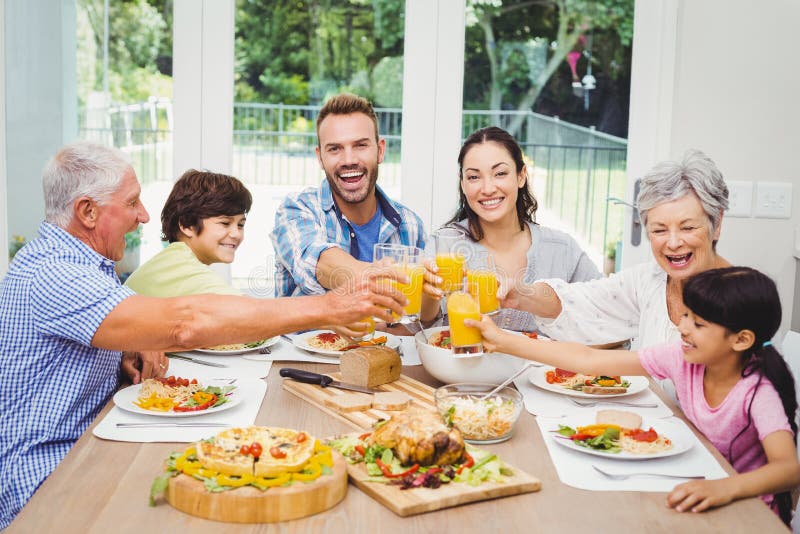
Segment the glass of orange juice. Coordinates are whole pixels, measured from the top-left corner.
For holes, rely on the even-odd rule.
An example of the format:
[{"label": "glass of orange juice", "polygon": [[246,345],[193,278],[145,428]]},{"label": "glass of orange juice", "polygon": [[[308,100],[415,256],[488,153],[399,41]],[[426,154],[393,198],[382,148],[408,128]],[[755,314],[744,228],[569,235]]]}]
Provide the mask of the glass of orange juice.
[{"label": "glass of orange juice", "polygon": [[466,257],[463,249],[466,244],[466,233],[458,228],[446,227],[433,232],[436,250],[436,262],[438,269],[438,274],[442,279],[441,289],[445,294],[462,289],[465,271]]},{"label": "glass of orange juice", "polygon": [[384,243],[374,245],[374,253],[373,257],[375,261],[385,258],[391,258],[397,269],[405,273],[409,279],[409,283],[399,283],[391,281],[409,301],[408,305],[404,308],[404,315],[400,317],[394,317],[396,321],[405,324],[418,321],[421,307],[425,268],[422,263],[423,257],[423,251],[417,247]]},{"label": "glass of orange juice", "polygon": [[477,328],[464,326],[464,319],[473,319],[480,322],[481,316],[479,302],[466,291],[455,291],[447,296],[447,309],[449,318],[452,352],[456,354],[479,354],[483,352],[481,331]]},{"label": "glass of orange juice", "polygon": [[374,336],[375,330],[375,321],[370,315],[360,320],[359,322],[368,324],[367,328],[362,336],[356,338],[352,338],[356,341],[363,341],[370,340]]},{"label": "glass of orange juice", "polygon": [[467,290],[479,302],[481,314],[496,315],[500,310],[500,304],[498,298],[499,283],[494,258],[488,251],[481,251],[472,255],[468,260],[466,281],[467,285]]}]

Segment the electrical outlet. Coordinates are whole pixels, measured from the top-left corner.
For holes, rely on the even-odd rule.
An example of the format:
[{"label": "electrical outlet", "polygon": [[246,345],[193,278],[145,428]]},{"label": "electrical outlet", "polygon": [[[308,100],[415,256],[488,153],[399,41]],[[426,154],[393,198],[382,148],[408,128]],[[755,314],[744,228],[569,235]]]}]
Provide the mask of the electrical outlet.
[{"label": "electrical outlet", "polygon": [[766,182],[761,182],[756,184],[756,203],[754,215],[757,217],[766,218],[787,219],[791,217],[792,190],[792,183]]},{"label": "electrical outlet", "polygon": [[753,182],[747,181],[731,181],[727,183],[729,190],[729,208],[725,214],[729,217],[750,217],[752,212]]}]

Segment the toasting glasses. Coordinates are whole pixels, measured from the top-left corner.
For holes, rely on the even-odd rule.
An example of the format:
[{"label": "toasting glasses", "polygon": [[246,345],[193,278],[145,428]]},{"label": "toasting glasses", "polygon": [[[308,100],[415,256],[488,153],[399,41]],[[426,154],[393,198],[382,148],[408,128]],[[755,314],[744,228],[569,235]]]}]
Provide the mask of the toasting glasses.
[{"label": "toasting glasses", "polygon": [[394,284],[409,301],[408,305],[404,309],[404,313],[402,317],[393,316],[395,321],[406,324],[418,321],[421,308],[425,269],[422,262],[423,256],[423,251],[417,247],[395,244],[381,243],[374,245],[374,262],[389,257],[395,268],[407,275],[409,279],[409,283],[399,283],[393,280],[386,280],[390,283]]}]

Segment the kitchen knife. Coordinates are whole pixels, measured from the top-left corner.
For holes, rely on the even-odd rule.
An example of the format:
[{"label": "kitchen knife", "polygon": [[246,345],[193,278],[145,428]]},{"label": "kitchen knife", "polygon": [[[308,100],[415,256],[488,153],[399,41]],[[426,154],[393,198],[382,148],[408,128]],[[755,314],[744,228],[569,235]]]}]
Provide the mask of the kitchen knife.
[{"label": "kitchen knife", "polygon": [[227,365],[211,362],[205,361],[200,359],[177,354],[173,353],[166,353],[168,358],[173,358],[191,362],[193,363],[215,367],[222,368],[227,368]]},{"label": "kitchen knife", "polygon": [[279,373],[282,377],[288,378],[305,383],[318,385],[322,387],[332,387],[340,389],[350,390],[370,394],[378,393],[378,390],[371,389],[357,385],[345,383],[334,380],[329,376],[293,368],[282,368]]}]

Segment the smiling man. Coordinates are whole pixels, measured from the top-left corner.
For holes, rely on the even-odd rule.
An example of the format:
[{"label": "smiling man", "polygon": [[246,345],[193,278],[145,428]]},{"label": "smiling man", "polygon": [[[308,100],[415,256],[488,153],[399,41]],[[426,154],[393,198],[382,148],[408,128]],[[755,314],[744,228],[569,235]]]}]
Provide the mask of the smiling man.
[{"label": "smiling man", "polygon": [[350,94],[340,94],[329,99],[320,111],[316,122],[318,141],[316,152],[319,163],[326,176],[319,187],[307,189],[298,194],[289,195],[277,211],[271,238],[276,254],[276,296],[319,294],[358,278],[369,266],[373,259],[373,246],[377,243],[395,243],[425,248],[425,232],[421,219],[410,209],[388,198],[377,184],[379,164],[384,160],[385,140],[379,137],[377,117],[370,103],[363,98]]}]

